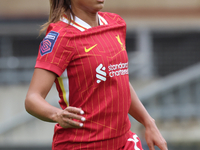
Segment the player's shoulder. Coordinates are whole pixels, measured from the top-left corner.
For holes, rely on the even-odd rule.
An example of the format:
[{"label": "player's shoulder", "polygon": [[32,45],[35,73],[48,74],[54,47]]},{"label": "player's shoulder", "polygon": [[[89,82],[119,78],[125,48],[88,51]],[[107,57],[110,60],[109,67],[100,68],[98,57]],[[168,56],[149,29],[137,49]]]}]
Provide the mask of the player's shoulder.
[{"label": "player's shoulder", "polygon": [[125,23],[124,19],[119,15],[114,13],[108,12],[99,12],[100,17],[101,16],[108,21],[112,22],[119,21],[124,22]]},{"label": "player's shoulder", "polygon": [[61,36],[66,35],[67,32],[69,34],[72,30],[71,26],[70,26],[67,24],[61,21],[59,21],[55,23],[51,23],[48,27],[46,33],[46,35],[53,32],[58,34],[58,36]]}]

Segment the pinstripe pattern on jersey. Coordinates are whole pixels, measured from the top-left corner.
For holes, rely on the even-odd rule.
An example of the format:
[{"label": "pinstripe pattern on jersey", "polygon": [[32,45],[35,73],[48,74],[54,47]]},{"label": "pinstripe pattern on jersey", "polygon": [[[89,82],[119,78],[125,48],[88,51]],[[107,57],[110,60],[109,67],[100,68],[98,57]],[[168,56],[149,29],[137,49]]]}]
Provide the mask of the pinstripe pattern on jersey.
[{"label": "pinstripe pattern on jersey", "polygon": [[[104,130],[107,128],[113,129],[112,128],[112,121],[110,121],[110,125],[108,126],[106,125],[106,121],[105,119],[107,118],[106,115],[106,111],[107,107],[106,105],[105,108],[105,114],[104,118],[104,122],[105,123],[101,124],[95,121],[94,122],[92,117],[91,120],[87,120],[90,121],[94,124],[97,124],[97,126],[101,126],[105,127],[103,129],[103,140],[106,134],[105,132],[104,134]],[[106,36],[108,35],[104,35],[104,40],[105,38],[107,42],[105,43],[111,43],[108,45],[116,45],[118,48],[119,46],[117,46],[118,43],[118,42],[115,37],[115,35],[111,35],[115,38],[109,37]],[[109,50],[110,55],[107,57],[111,59],[117,56],[118,55],[120,55],[121,51],[120,49],[117,53],[115,53],[114,57],[112,51],[116,48],[112,47],[109,47],[108,52]],[[98,55],[95,54],[93,50],[93,54],[89,54],[95,56],[95,59]],[[84,39],[81,39],[80,42],[83,46],[83,42],[86,43],[82,40]],[[95,40],[92,40],[96,42],[100,40],[98,39],[94,39]],[[119,99],[118,100],[118,109],[120,109],[119,106]],[[86,87],[88,87],[87,85],[87,81],[85,80]],[[112,146],[115,147],[115,143],[113,142]],[[98,98],[99,104],[100,104],[100,98]],[[83,140],[84,133],[82,134],[82,138]],[[85,90],[87,94],[88,88]],[[116,132],[118,130],[114,128],[113,128]],[[90,133],[89,140],[91,136],[91,130]],[[108,103],[105,100],[105,105]],[[118,88],[117,88],[118,90],[119,91],[116,93],[120,93]],[[117,63],[120,60],[116,60]],[[104,84],[104,90],[106,89]],[[99,112],[101,109],[101,108],[99,108]],[[99,46],[96,48],[99,49]],[[111,133],[110,131],[110,135],[111,137]],[[82,66],[83,68],[85,67],[83,66]],[[119,94],[118,94],[118,98],[119,96]],[[105,96],[105,91],[104,94]],[[97,135],[96,138],[97,140]],[[100,41],[102,41],[101,39]],[[106,100],[106,98],[104,99]],[[92,103],[94,103],[93,101]],[[100,107],[100,105],[98,106]],[[118,116],[117,114],[116,116]],[[80,54],[79,55],[80,57]],[[112,102],[113,104],[113,101]],[[77,135],[77,132],[76,133]]]},{"label": "pinstripe pattern on jersey", "polygon": [[[89,54],[87,53],[86,52],[86,56],[88,59],[87,58],[89,65],[88,67],[90,68],[89,73],[91,74],[91,78],[94,79],[95,78],[93,74],[92,63],[89,58]],[[88,89],[89,89],[93,86],[95,85],[93,84],[89,83],[87,84],[92,86],[88,86],[88,88],[81,93],[88,91]],[[91,105],[91,109],[94,110],[94,103],[92,100],[91,104],[92,103]],[[91,46],[90,43],[86,37],[84,39],[88,44],[89,45]],[[82,136],[81,141],[83,141],[85,132],[83,130],[83,132]],[[80,42],[82,46],[83,48],[84,46],[84,45],[82,41],[80,39]],[[93,119],[93,115],[91,119],[92,121]],[[82,99],[83,100],[84,100],[83,96]],[[87,107],[86,105],[86,109],[87,111]],[[90,134],[89,137],[90,139]],[[92,99],[94,99],[93,97]],[[96,61],[97,63],[97,60]]]},{"label": "pinstripe pattern on jersey", "polygon": [[[77,80],[78,78],[79,88],[80,86],[79,91],[81,91],[82,90],[80,76],[82,75],[79,74],[78,69],[79,71],[78,67],[76,67],[78,64],[74,64],[75,68],[76,68],[76,76],[78,77]],[[76,44],[78,42],[74,41],[75,49],[78,55],[79,57],[80,55],[79,50]],[[85,76],[85,72],[83,69],[83,75],[82,76],[84,76],[84,82],[88,88],[87,84],[87,80]],[[76,130],[73,140],[74,141],[76,141],[77,134],[78,130]],[[84,68],[83,63],[81,59],[80,61],[80,64],[84,70]],[[82,141],[84,136],[84,134],[85,130],[84,132],[83,130],[82,135],[80,140]],[[87,112],[87,105],[84,110]],[[84,99],[85,98],[81,97],[82,101],[84,101]],[[87,118],[87,114],[85,117]],[[81,145],[80,143],[80,147],[81,149]],[[87,93],[87,88],[86,91]]]},{"label": "pinstripe pattern on jersey", "polygon": [[[101,124],[99,123],[100,115],[98,114],[96,121],[95,118],[92,117],[89,121],[92,122],[90,123],[97,127],[97,132],[99,132],[99,128],[100,129],[102,128],[99,126],[104,126],[104,128],[110,128],[110,127],[105,125],[105,121],[104,124]],[[100,101],[100,96],[99,89],[96,90],[98,90],[97,95],[97,99],[98,99],[96,103],[94,98],[92,101],[92,111],[95,111],[94,106],[97,105],[98,112],[100,112],[101,108]],[[93,36],[88,37],[90,38],[85,38],[85,40],[86,40],[88,44],[92,42],[90,41],[97,42],[98,42],[98,44],[102,43],[98,41],[101,41],[97,38],[94,39]],[[102,57],[101,56],[96,54],[99,54],[94,51],[92,51],[92,55],[94,56],[96,64],[100,63],[99,62],[98,57]],[[90,138],[91,140],[92,134],[92,130],[90,130],[89,140]],[[106,105],[105,109],[107,109],[106,96],[105,98],[105,105]],[[100,49],[101,49],[98,45],[97,47],[97,48],[100,53]],[[97,133],[95,139],[98,140],[98,138]],[[91,72],[93,69],[91,65],[90,64],[91,68],[90,66],[91,70],[90,68]],[[96,37],[96,34],[94,34],[94,37]],[[102,60],[104,64],[104,60],[102,58]],[[105,83],[104,86],[105,88]],[[103,138],[104,140],[104,135]],[[92,62],[91,63],[92,65]],[[104,92],[105,94],[105,91]]]},{"label": "pinstripe pattern on jersey", "polygon": [[[107,35],[108,34],[103,33],[102,35],[103,39],[105,39],[106,42],[104,43],[109,43],[109,48],[107,50],[109,54],[107,57],[107,61],[111,63],[113,63],[113,60],[112,59],[108,60],[108,57],[112,57],[112,58],[115,56],[112,56],[112,51],[114,51],[113,42],[114,41],[110,41],[110,40]],[[113,114],[114,113],[111,113],[110,116],[109,123],[108,121],[109,126],[112,126]],[[111,108],[110,112],[112,112],[113,112],[114,106],[113,96],[112,95]],[[112,80],[110,80],[110,82],[111,84],[109,84],[111,92],[111,93],[115,94],[111,91],[113,90],[112,86]],[[104,119],[104,123],[106,123],[107,119],[106,121],[107,111],[105,111]],[[106,131],[105,127],[103,131],[103,136],[105,137],[106,132],[105,129]],[[111,134],[112,132],[109,133],[109,138],[111,138]],[[118,117],[116,113],[117,119]],[[107,108],[106,110],[109,108],[105,107]],[[104,89],[105,91],[105,86]],[[117,128],[116,131],[117,133]]]},{"label": "pinstripe pattern on jersey", "polygon": [[[126,115],[124,110],[125,110],[129,109],[126,107],[128,106],[124,104],[125,99],[124,98],[123,96],[121,108],[123,109],[122,113],[123,112],[122,118],[119,118],[123,120],[124,120],[124,119]],[[118,55],[120,56],[118,61],[122,62],[127,57],[125,53],[122,54],[124,55]],[[128,84],[130,83],[124,79],[126,78],[124,78],[120,77],[120,79],[121,85]],[[124,89],[124,92],[127,94],[125,95],[131,94],[129,92],[128,85],[123,86],[127,89]],[[121,46],[120,48],[118,45],[119,51],[122,50],[123,52],[124,49],[125,48]],[[124,131],[123,132],[124,126],[123,124],[120,130],[122,130],[119,132],[123,133]],[[116,36],[117,34],[119,33],[115,31]],[[119,36],[118,34],[118,37],[122,37],[122,35]],[[119,43],[115,43],[117,47],[117,45]],[[121,38],[124,39],[124,38],[125,37]],[[112,35],[111,37],[113,38]],[[113,40],[115,40],[114,38]],[[117,120],[119,121],[119,119]]]},{"label": "pinstripe pattern on jersey", "polygon": [[[117,84],[117,92],[118,96],[117,96],[118,98],[117,99],[118,103],[117,101],[118,106],[117,104],[117,109],[123,109],[122,113],[124,113],[124,97],[123,99],[119,99],[120,95],[119,97],[120,93],[119,87]],[[116,135],[119,133],[116,133],[119,132],[118,125],[119,127],[119,121],[124,119],[120,117],[125,115],[124,114],[122,115],[118,114],[120,113],[118,111],[116,115],[112,114],[111,113],[111,118],[117,116],[116,119],[117,119],[116,122],[116,128],[118,129],[117,132],[114,134]],[[120,51],[117,53],[112,57],[108,57],[108,62],[109,60],[109,59],[113,59],[115,57],[117,58],[115,63],[113,60],[114,65],[117,62],[121,62],[125,59],[122,60],[115,56],[119,55],[121,57],[122,54],[123,56],[123,53],[121,53],[121,49],[119,48],[118,50]],[[114,47],[114,44],[117,48],[118,47],[117,44],[119,43],[117,43],[115,38],[114,35],[116,34],[112,35],[109,32],[108,36],[110,36],[107,39],[111,40],[113,44]],[[117,149],[114,147],[118,147],[118,145],[120,142],[121,141],[115,142],[117,141],[113,141],[113,149]],[[118,85],[122,85],[123,83],[121,79],[121,76],[120,78],[119,76],[120,80],[118,81],[122,82]],[[110,133],[110,138],[111,136],[111,131]],[[112,124],[112,121],[109,123]],[[122,104],[122,105],[120,104],[121,102]],[[125,81],[124,83],[126,83]]]}]

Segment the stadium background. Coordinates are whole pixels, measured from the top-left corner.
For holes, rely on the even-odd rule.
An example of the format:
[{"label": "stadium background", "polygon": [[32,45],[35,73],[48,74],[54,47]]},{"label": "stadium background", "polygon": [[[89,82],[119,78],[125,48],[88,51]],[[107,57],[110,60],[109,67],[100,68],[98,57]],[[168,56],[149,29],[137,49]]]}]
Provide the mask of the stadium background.
[{"label": "stadium background", "polygon": [[[138,95],[149,112],[156,120],[158,126],[168,143],[170,150],[200,150],[200,113],[199,109],[200,103],[200,0],[169,0],[165,1],[153,0],[129,1],[131,0],[107,0],[103,11],[113,12],[119,14],[127,23],[127,48],[129,59],[129,64],[130,80]],[[44,35],[39,36],[40,25],[47,21],[49,7],[48,0],[0,0],[0,149],[4,150],[19,150],[32,149],[43,150],[50,149],[54,124],[43,122],[32,117],[25,112],[24,105],[24,101],[29,83],[32,75],[39,44]],[[143,140],[144,128],[133,119],[130,118],[132,122],[132,130],[136,132]],[[53,87],[46,100],[53,105],[58,106],[57,102],[58,98],[56,94],[55,87]]]}]

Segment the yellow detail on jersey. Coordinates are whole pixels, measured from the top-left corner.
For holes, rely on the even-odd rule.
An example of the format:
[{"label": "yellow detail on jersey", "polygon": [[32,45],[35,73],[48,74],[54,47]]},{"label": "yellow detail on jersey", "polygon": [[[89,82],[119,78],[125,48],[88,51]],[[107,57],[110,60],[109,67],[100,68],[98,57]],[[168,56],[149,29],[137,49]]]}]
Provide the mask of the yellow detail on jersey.
[{"label": "yellow detail on jersey", "polygon": [[63,98],[65,102],[67,104],[67,108],[69,106],[66,96],[66,92],[64,86],[62,77],[59,77],[57,78],[61,89],[63,94]]},{"label": "yellow detail on jersey", "polygon": [[118,41],[121,46],[121,49],[124,50],[125,50],[125,48],[123,44],[120,39],[119,35],[116,36],[116,37]]},{"label": "yellow detail on jersey", "polygon": [[93,49],[93,48],[97,46],[97,44],[95,44],[95,45],[87,49],[86,47],[84,48],[86,53]]}]

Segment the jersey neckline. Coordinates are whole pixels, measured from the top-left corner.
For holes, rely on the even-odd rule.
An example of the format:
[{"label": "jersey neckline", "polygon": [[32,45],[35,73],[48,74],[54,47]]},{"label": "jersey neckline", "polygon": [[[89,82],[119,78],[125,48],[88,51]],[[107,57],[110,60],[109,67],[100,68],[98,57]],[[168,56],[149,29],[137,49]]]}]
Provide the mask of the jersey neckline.
[{"label": "jersey neckline", "polygon": [[[81,19],[76,16],[75,15],[75,19],[73,21],[72,19],[70,25],[74,27],[83,32],[84,31],[88,29],[93,28],[91,26]],[[99,20],[100,26],[103,25],[107,25],[108,23],[103,17],[98,14],[98,18]],[[62,18],[60,20],[65,23],[69,24],[69,21],[65,13]],[[72,15],[71,18],[73,18]]]}]

